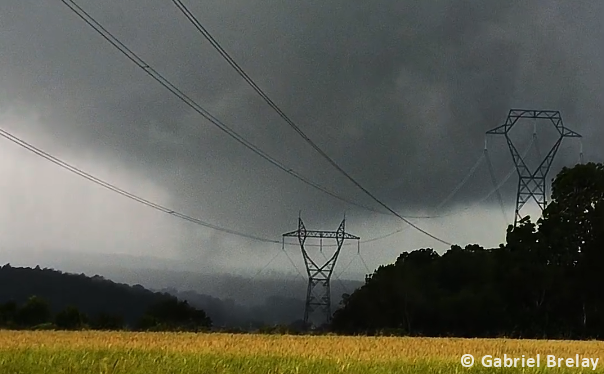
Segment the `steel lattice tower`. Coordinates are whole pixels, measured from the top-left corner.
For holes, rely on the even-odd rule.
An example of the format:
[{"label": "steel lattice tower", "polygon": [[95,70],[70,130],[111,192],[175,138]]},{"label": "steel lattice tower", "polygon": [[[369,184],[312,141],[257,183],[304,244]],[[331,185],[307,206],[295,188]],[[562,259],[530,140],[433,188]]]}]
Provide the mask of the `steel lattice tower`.
[{"label": "steel lattice tower", "polygon": [[[519,177],[518,184],[515,213],[514,226],[516,226],[519,220],[523,218],[519,213],[522,208],[531,197],[535,200],[542,211],[546,208],[546,178],[563,139],[567,137],[581,138],[581,135],[565,127],[559,111],[511,109],[504,124],[486,132],[486,135],[504,135],[514,162]],[[536,169],[537,170],[531,171],[509,137],[509,133],[512,128],[520,119],[548,120],[555,128],[559,134],[558,139]]]},{"label": "steel lattice tower", "polygon": [[[304,323],[307,327],[310,314],[317,310],[321,311],[324,315],[325,322],[330,322],[331,318],[331,303],[330,280],[338,258],[340,251],[345,240],[358,240],[361,238],[345,232],[345,217],[336,231],[327,231],[307,230],[301,218],[298,219],[298,230],[283,234],[283,240],[287,237],[297,237],[299,241],[308,276],[308,282],[306,299],[304,317]],[[337,243],[337,248],[332,256],[321,266],[311,258],[304,246],[307,238],[320,238],[322,247],[322,239],[335,239]],[[314,292],[315,288],[320,288],[318,297]]]}]

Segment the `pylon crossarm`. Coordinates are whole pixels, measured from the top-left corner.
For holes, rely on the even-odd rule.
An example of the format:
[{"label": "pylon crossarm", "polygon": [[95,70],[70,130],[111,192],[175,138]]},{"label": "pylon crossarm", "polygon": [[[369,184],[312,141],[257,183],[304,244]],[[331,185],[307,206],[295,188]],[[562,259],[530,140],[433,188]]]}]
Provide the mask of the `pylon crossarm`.
[{"label": "pylon crossarm", "polygon": [[551,118],[550,120],[560,135],[562,137],[565,131],[564,125],[563,125],[561,117],[556,117],[558,118]]},{"label": "pylon crossarm", "polygon": [[513,125],[517,122],[520,117],[516,118],[512,117],[511,115],[512,111],[510,111],[510,115],[506,118],[506,122],[502,125],[495,128],[486,132],[487,135],[507,135],[507,134]]},{"label": "pylon crossarm", "polygon": [[[347,240],[356,240],[360,239],[360,237],[347,233],[339,233],[336,231],[316,231],[306,230],[302,236],[306,238],[315,238],[338,239],[338,237]],[[297,237],[301,236],[300,230],[296,230],[282,235],[285,237]]]},{"label": "pylon crossarm", "polygon": [[519,109],[511,109],[509,113],[508,118],[514,118],[521,119],[519,118],[540,119],[548,119],[552,120],[557,119],[561,119],[560,112],[555,110],[537,110]]},{"label": "pylon crossarm", "polygon": [[508,130],[509,126],[507,123],[506,124],[499,126],[493,129],[486,132],[487,135],[497,135],[506,134]]},{"label": "pylon crossarm", "polygon": [[348,239],[352,240],[353,239],[360,239],[360,238],[354,235],[348,233],[335,231],[307,231],[307,237],[312,238],[319,238]]},{"label": "pylon crossarm", "polygon": [[582,135],[579,134],[567,128],[563,128],[563,129],[562,133],[563,137],[569,137],[582,138]]}]

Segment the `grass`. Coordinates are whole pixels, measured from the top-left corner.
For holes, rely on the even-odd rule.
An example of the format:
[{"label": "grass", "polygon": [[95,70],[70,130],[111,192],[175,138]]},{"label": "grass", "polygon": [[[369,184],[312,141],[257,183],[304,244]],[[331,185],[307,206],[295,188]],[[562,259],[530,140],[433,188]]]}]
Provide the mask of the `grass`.
[{"label": "grass", "polygon": [[[210,373],[359,373],[486,373],[595,372],[590,368],[547,368],[544,356],[573,357],[579,353],[582,357],[599,358],[597,372],[604,372],[604,342],[543,341],[495,339],[462,339],[308,336],[256,335],[109,332],[0,331],[0,374],[14,374],[64,373],[79,374],[89,373],[110,374]],[[510,357],[531,357],[541,354],[541,368],[484,368],[479,361],[484,354],[502,358],[505,353]],[[470,370],[460,364],[461,356],[468,353],[474,355],[478,360]]]}]

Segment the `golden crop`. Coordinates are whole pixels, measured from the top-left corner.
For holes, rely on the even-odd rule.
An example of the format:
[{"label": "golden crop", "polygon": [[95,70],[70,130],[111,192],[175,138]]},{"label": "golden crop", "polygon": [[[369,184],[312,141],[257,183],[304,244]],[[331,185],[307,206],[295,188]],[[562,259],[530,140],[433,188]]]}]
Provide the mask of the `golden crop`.
[{"label": "golden crop", "polygon": [[549,341],[500,339],[403,338],[389,337],[290,336],[268,335],[165,333],[99,332],[94,331],[72,332],[26,331],[22,332],[8,331],[0,331],[0,351],[29,349],[58,350],[85,350],[96,351],[101,350],[124,351],[139,350],[183,354],[222,354],[232,356],[250,356],[293,357],[307,359],[327,359],[339,362],[360,361],[383,362],[390,361],[411,362],[428,360],[451,361],[458,361],[463,354],[469,353],[475,356],[494,355],[533,356],[537,354],[545,355],[568,356],[580,355],[600,358],[600,362],[604,362],[604,342]]}]

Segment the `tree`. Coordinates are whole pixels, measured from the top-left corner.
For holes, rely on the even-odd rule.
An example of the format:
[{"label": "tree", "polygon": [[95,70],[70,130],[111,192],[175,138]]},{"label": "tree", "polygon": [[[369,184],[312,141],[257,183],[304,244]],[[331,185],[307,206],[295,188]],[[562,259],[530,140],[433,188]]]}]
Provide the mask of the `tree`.
[{"label": "tree", "polygon": [[124,320],[122,316],[106,313],[101,313],[92,321],[92,328],[99,330],[114,330],[112,331],[120,330],[124,328]]},{"label": "tree", "polygon": [[604,270],[604,164],[589,163],[571,168],[564,168],[558,175],[552,185],[552,201],[545,210],[539,228],[545,246],[551,259],[563,265],[568,275],[569,294],[575,299],[570,304],[573,308],[568,312],[581,327],[583,335],[595,333],[599,336],[604,336],[604,319],[602,315],[604,308],[600,295],[604,282],[600,275]]},{"label": "tree", "polygon": [[174,297],[150,306],[147,312],[141,319],[139,325],[139,329],[150,330],[174,330],[201,331],[210,328],[212,323],[210,319],[203,310],[199,310],[191,306],[185,301],[180,301]]},{"label": "tree", "polygon": [[17,305],[14,301],[10,301],[0,305],[0,327],[9,327],[7,328],[13,327],[16,317],[18,309]]},{"label": "tree", "polygon": [[16,321],[17,325],[24,327],[32,327],[51,322],[51,311],[49,305],[45,300],[35,296],[31,296],[28,300],[17,312]]},{"label": "tree", "polygon": [[63,310],[58,313],[55,317],[55,323],[58,328],[66,330],[75,330],[80,329],[84,327],[87,320],[86,315],[80,312],[77,307],[73,306],[68,306]]}]

